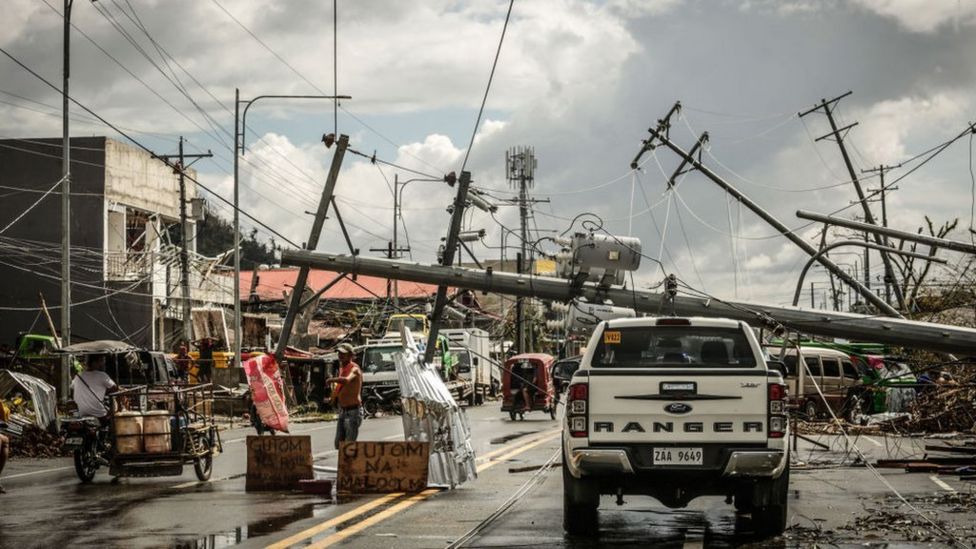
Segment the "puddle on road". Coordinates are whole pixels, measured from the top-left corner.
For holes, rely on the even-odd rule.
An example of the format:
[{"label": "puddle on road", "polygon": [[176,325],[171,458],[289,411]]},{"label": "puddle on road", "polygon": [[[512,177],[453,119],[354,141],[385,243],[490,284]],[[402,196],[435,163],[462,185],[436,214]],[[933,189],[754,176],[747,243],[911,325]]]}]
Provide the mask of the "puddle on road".
[{"label": "puddle on road", "polygon": [[231,530],[205,536],[201,538],[189,540],[178,540],[171,546],[175,549],[216,549],[233,546],[248,540],[280,532],[288,526],[300,520],[324,516],[325,511],[335,506],[327,502],[319,502],[305,504],[297,507],[287,514],[274,516],[254,521]]},{"label": "puddle on road", "polygon": [[539,433],[541,431],[519,431],[519,432],[508,434],[497,438],[491,439],[490,444],[494,445],[499,444],[503,444],[512,440],[519,438],[524,437],[528,435]]}]

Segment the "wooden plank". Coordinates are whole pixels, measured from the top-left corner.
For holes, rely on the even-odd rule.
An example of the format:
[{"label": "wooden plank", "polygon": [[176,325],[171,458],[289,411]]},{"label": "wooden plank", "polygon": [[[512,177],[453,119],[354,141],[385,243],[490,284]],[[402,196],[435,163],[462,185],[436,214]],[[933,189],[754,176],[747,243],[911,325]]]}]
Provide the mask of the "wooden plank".
[{"label": "wooden plank", "polygon": [[933,451],[953,453],[971,454],[976,455],[976,447],[965,446],[937,445],[925,444],[925,451]]},{"label": "wooden plank", "polygon": [[248,436],[246,440],[247,454],[246,491],[273,490],[296,490],[300,488],[299,481],[314,478],[312,466],[311,437],[306,435],[303,436]]},{"label": "wooden plank", "polygon": [[337,478],[337,492],[341,497],[356,494],[407,492],[420,492],[428,487],[429,443],[415,442],[365,442],[344,442],[340,445]]}]

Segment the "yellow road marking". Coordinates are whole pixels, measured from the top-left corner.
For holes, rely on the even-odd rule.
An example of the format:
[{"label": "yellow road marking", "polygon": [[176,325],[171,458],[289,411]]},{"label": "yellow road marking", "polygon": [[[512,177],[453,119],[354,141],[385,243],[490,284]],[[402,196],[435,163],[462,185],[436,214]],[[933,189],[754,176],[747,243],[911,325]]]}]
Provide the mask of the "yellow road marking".
[{"label": "yellow road marking", "polygon": [[[385,495],[320,524],[268,546],[268,549],[284,549],[392,501],[406,494],[400,492]],[[439,492],[441,489],[428,489],[405,499],[393,506],[361,522],[355,524],[320,541],[311,547],[327,547],[388,518]],[[516,443],[497,449],[477,458],[482,461],[489,460],[476,467],[478,473],[539,445],[557,438],[560,434],[559,430],[553,430],[516,448]],[[498,459],[493,458],[502,454]]]},{"label": "yellow road marking", "polygon": [[557,432],[537,439],[535,441],[513,450],[503,455],[495,460],[484,463],[476,469],[479,473],[497,464],[539,445],[557,438],[561,434]]},{"label": "yellow road marking", "polygon": [[324,539],[317,543],[310,545],[310,549],[318,549],[330,546],[347,538],[406,509],[440,491],[440,489],[428,489],[403,500],[391,507],[366,519],[340,531]]},{"label": "yellow road marking", "polygon": [[388,494],[355,508],[337,517],[333,518],[313,527],[268,546],[268,549],[284,549],[294,544],[311,537],[321,532],[385,504],[404,495],[404,492]]},{"label": "yellow road marking", "polygon": [[482,462],[490,460],[496,455],[509,451],[517,444],[521,442],[530,444],[544,438],[551,438],[552,434],[558,433],[561,429],[555,429],[548,431],[544,431],[543,434],[536,438],[531,439],[527,442],[525,441],[521,441],[501,447],[485,454],[478,456],[477,460]]}]

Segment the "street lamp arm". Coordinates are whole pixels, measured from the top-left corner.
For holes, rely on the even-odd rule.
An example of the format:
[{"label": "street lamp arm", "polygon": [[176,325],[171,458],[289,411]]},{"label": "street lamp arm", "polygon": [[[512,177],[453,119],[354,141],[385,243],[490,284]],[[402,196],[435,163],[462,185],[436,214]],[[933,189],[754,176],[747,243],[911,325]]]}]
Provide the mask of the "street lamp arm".
[{"label": "street lamp arm", "polygon": [[894,248],[869,242],[854,240],[843,240],[829,244],[812,256],[810,258],[804,266],[798,280],[792,304],[796,307],[798,304],[804,279],[806,274],[813,263],[822,256],[831,250],[838,247],[845,246],[856,246],[883,251],[889,253],[910,257],[932,261],[942,264],[946,264],[947,260],[924,254]]},{"label": "street lamp arm", "polygon": [[242,156],[245,152],[246,126],[246,115],[251,105],[261,99],[271,98],[286,99],[330,99],[334,100],[345,99],[351,99],[351,96],[345,95],[260,95],[248,100],[240,100],[239,103],[245,105],[241,117],[241,127],[240,125],[241,137],[240,149]]}]

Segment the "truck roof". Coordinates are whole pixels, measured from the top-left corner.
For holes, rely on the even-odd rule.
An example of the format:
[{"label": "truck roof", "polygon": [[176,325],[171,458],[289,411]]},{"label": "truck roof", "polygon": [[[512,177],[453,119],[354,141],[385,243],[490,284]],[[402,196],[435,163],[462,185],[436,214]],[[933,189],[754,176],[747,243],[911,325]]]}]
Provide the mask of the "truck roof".
[{"label": "truck roof", "polygon": [[[616,319],[607,321],[607,327],[615,328],[632,327],[645,327],[656,326],[659,319],[673,317],[643,317],[641,318],[630,318]],[[738,328],[741,323],[737,320],[717,318],[695,317],[677,317],[684,320],[688,320],[691,326]]]}]

